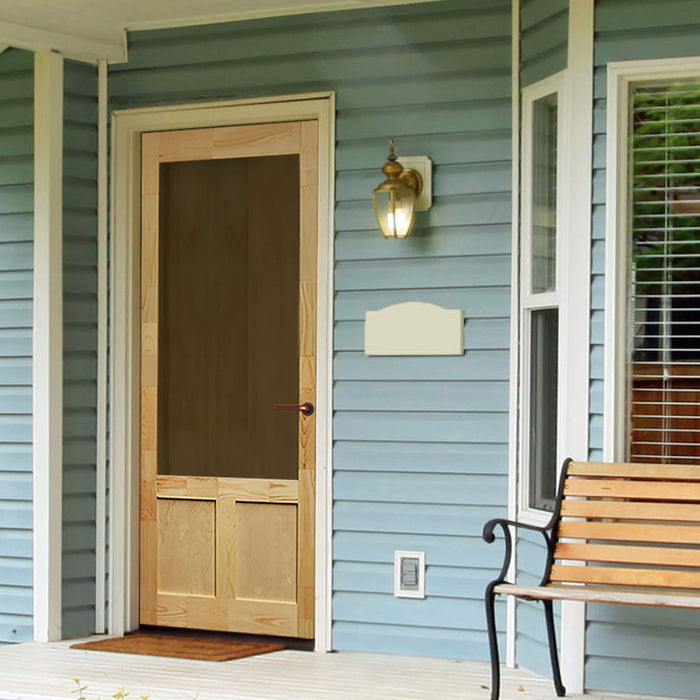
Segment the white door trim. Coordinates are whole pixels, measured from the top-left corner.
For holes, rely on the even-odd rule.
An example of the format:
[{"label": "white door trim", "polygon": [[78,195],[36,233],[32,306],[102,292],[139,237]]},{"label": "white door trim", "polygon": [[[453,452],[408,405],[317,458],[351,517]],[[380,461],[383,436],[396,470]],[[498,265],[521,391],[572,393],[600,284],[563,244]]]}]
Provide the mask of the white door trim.
[{"label": "white door trim", "polygon": [[112,118],[112,199],[110,289],[112,316],[110,331],[111,362],[110,479],[111,513],[109,531],[109,633],[116,636],[137,628],[139,623],[139,405],[140,151],[140,137],[142,132],[242,124],[310,120],[317,120],[319,125],[318,316],[317,352],[316,515],[316,650],[331,650],[331,446],[332,337],[334,150],[335,99],[333,93],[328,92],[254,100],[194,104],[116,111]]}]

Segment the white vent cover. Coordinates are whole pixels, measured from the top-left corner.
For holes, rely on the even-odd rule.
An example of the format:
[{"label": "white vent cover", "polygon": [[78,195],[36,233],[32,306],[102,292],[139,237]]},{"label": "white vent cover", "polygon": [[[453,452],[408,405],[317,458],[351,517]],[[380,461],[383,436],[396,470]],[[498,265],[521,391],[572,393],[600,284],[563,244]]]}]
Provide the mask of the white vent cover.
[{"label": "white vent cover", "polygon": [[394,594],[397,597],[416,598],[425,598],[425,552],[419,551],[403,551],[395,550],[394,569]]}]

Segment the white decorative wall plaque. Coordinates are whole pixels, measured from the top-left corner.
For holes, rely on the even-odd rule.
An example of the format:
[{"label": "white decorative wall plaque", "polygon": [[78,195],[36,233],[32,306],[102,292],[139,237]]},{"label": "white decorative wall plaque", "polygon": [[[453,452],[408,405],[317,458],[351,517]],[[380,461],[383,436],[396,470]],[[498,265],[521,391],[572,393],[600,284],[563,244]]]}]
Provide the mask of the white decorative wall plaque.
[{"label": "white decorative wall plaque", "polygon": [[376,311],[367,311],[365,317],[365,354],[375,356],[462,355],[464,351],[464,312],[460,309],[446,309],[435,304],[420,302],[404,302]]}]

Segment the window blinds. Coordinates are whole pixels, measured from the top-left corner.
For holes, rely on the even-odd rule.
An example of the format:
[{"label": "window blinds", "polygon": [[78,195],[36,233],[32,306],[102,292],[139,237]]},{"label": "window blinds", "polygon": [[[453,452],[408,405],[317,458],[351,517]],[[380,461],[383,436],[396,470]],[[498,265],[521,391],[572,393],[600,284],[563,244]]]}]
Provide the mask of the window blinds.
[{"label": "window blinds", "polygon": [[630,171],[630,274],[628,346],[629,459],[636,461],[657,462],[700,463],[700,82],[634,87],[631,96],[632,105]]}]

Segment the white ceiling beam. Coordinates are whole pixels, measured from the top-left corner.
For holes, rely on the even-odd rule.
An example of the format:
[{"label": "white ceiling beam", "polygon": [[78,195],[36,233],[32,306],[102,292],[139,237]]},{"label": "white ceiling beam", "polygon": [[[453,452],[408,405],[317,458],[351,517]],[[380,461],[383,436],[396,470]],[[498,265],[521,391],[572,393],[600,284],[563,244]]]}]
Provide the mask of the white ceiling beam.
[{"label": "white ceiling beam", "polygon": [[63,32],[46,30],[38,27],[0,20],[0,49],[4,45],[35,51],[54,51],[68,58],[96,63],[100,58],[112,62],[122,62],[126,60],[127,53],[126,44],[126,33],[123,29],[115,32],[115,36],[120,36],[119,40],[111,41],[96,40]]}]

